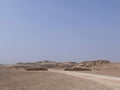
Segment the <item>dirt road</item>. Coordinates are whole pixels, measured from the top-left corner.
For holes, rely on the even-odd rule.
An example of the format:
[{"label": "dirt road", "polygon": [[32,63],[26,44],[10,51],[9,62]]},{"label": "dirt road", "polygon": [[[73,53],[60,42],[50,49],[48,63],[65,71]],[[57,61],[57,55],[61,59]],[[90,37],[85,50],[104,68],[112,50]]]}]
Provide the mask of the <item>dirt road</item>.
[{"label": "dirt road", "polygon": [[0,69],[0,90],[115,90],[115,88],[108,87],[108,86],[97,83],[94,81],[82,78],[74,77],[74,75],[72,76],[68,74],[68,75],[56,72],[57,71],[40,71],[34,72],[34,71],[32,72],[22,71],[11,69]]},{"label": "dirt road", "polygon": [[120,78],[118,77],[106,76],[93,74],[83,73],[77,72],[65,71],[51,70],[52,69],[48,70],[52,72],[60,73],[73,76],[82,78],[91,80],[97,82],[101,84],[103,84],[110,87],[115,88],[117,89],[115,90],[120,90]]}]

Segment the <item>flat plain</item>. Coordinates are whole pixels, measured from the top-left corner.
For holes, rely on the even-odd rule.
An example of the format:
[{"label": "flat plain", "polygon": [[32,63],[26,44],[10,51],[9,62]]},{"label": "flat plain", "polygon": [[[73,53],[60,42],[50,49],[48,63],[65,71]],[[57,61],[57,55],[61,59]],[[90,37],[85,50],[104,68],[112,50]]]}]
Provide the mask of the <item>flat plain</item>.
[{"label": "flat plain", "polygon": [[105,85],[95,82],[94,81],[82,78],[80,78],[64,74],[60,73],[58,73],[47,71],[30,71],[30,72],[22,70],[23,69],[19,70],[12,68],[7,68],[1,67],[0,70],[0,90],[114,90],[114,88],[109,87]]}]

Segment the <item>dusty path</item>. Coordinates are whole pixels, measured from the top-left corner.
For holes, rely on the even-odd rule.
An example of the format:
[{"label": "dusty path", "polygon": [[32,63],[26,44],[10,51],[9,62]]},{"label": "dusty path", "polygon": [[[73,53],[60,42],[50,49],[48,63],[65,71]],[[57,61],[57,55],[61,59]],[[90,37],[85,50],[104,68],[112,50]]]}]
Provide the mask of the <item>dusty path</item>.
[{"label": "dusty path", "polygon": [[29,71],[31,72],[23,71],[16,70],[10,69],[0,69],[0,90],[113,90],[115,89],[110,87],[94,82],[96,81],[87,80],[89,79],[84,79],[68,75],[57,73],[53,71],[54,72],[48,71],[42,71],[38,72],[40,71],[35,72]]},{"label": "dusty path", "polygon": [[120,90],[120,78],[118,77],[107,76],[92,74],[83,73],[77,72],[65,71],[51,70],[51,69],[48,71],[59,73],[63,73],[64,74],[73,76],[87,79],[95,81],[101,84],[103,84],[113,88],[116,88],[116,90]]}]

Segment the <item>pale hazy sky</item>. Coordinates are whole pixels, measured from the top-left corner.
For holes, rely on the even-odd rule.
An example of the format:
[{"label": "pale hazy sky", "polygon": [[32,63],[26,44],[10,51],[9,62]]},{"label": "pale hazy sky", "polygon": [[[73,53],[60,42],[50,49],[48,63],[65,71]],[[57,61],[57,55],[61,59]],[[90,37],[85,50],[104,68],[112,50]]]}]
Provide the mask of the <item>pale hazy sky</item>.
[{"label": "pale hazy sky", "polygon": [[120,0],[0,0],[0,63],[13,63],[23,61],[36,61],[45,59],[61,61],[77,61],[86,60],[105,59],[109,59],[113,61],[120,61]]}]

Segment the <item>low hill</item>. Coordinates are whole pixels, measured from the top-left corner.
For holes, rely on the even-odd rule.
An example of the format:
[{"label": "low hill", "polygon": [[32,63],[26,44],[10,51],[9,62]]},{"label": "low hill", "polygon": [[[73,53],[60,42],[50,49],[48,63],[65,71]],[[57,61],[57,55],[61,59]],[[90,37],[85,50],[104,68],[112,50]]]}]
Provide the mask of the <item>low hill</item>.
[{"label": "low hill", "polygon": [[[118,68],[115,66],[120,66],[116,64],[111,63],[109,60],[101,60],[89,61],[79,62],[81,63],[75,62],[58,62],[45,60],[45,61],[32,62],[22,63],[18,63],[12,66],[12,67],[19,68],[25,68],[23,69],[30,68],[44,68],[59,69],[71,69],[76,68],[74,69],[79,68],[81,68],[78,70],[81,70],[82,67],[84,70],[91,69],[91,70],[96,69],[96,70],[99,69],[97,70],[105,68],[111,68],[109,67],[114,68],[114,67]],[[111,65],[113,64],[114,66]]]}]

